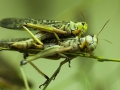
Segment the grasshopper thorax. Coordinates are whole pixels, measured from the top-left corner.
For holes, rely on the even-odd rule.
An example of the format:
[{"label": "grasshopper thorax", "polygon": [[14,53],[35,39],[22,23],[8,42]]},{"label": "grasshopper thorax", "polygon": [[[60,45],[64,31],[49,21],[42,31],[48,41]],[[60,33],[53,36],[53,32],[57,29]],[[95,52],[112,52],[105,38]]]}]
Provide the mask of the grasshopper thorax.
[{"label": "grasshopper thorax", "polygon": [[71,28],[73,35],[76,35],[81,33],[81,35],[84,35],[86,33],[88,26],[89,25],[85,22],[76,22],[78,23],[71,22],[71,25],[68,26]]}]

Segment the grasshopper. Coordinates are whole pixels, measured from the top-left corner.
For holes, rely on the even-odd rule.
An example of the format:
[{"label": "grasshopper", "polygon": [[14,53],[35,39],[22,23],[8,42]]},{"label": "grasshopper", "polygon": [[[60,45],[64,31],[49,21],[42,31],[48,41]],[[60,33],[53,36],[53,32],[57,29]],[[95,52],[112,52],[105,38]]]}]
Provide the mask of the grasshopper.
[{"label": "grasshopper", "polygon": [[[92,34],[88,35],[84,37],[81,37],[80,40],[80,42],[79,42],[77,37],[71,38],[65,38],[63,42],[61,42],[61,45],[58,45],[57,42],[55,42],[52,39],[50,43],[50,41],[49,40],[49,44],[46,40],[46,42],[44,42],[44,45],[45,49],[41,51],[36,53],[32,52],[28,52],[28,54],[36,54],[33,56],[25,57],[26,59],[21,61],[21,65],[26,65],[24,64],[29,63],[38,71],[37,67],[30,62],[32,61],[39,58],[46,58],[54,60],[59,60],[62,56],[62,58],[66,58],[65,60],[66,62],[66,60],[69,61],[69,68],[70,66],[70,60],[74,58],[76,56],[72,56],[72,55],[68,57],[66,54],[63,53],[68,52],[68,53],[77,52],[84,52],[91,53],[96,47],[98,43],[98,40],[96,35]],[[39,71],[41,75],[42,74],[47,80],[41,85],[40,86],[40,87],[45,85],[49,81],[49,77],[41,71]],[[54,76],[54,80],[55,78],[59,72],[60,70],[59,68],[59,70]],[[53,42],[55,43],[51,43],[52,42]]]},{"label": "grasshopper", "polygon": [[[33,38],[33,35],[29,32],[28,28],[32,28],[32,30],[36,30],[37,29],[41,31],[49,32],[50,33],[54,33],[54,34],[60,44],[60,42],[59,35],[68,36],[74,36],[78,35],[79,40],[81,36],[85,34],[83,33],[86,33],[88,26],[89,25],[85,22],[80,22],[66,21],[62,21],[48,20],[34,19],[30,19],[14,18],[4,18],[6,19],[2,19],[0,22],[0,26],[3,27],[11,29],[17,29],[24,28]],[[43,44],[41,41],[41,40],[35,40],[39,43],[37,44],[40,44],[42,48]],[[84,17],[82,13],[81,13],[83,17]]]}]

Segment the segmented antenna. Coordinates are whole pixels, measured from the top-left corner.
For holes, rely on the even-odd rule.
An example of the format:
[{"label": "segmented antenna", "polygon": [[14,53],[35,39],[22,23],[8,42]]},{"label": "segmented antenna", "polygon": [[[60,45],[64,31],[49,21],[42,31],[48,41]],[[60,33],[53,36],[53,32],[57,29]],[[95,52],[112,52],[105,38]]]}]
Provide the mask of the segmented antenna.
[{"label": "segmented antenna", "polygon": [[[110,20],[110,18],[104,25],[97,35],[98,36],[104,28],[106,25]],[[111,44],[113,43],[109,41],[110,40],[102,39],[103,40]]]},{"label": "segmented antenna", "polygon": [[104,39],[100,39],[103,40],[111,44],[112,44],[112,42],[108,40]]},{"label": "segmented antenna", "polygon": [[110,20],[110,18],[104,25],[100,31],[98,32],[97,37],[99,35],[106,25]]},{"label": "segmented antenna", "polygon": [[82,12],[80,12],[85,22],[86,22],[86,20]]}]

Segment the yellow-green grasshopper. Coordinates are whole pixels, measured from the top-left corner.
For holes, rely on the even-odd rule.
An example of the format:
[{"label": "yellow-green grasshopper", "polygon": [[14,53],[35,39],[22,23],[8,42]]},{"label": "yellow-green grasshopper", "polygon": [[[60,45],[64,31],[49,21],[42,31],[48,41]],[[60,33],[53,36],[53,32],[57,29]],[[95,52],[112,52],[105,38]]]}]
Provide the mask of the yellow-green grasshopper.
[{"label": "yellow-green grasshopper", "polygon": [[[61,37],[68,36],[74,36],[78,35],[79,40],[82,34],[83,36],[85,32],[86,33],[88,26],[89,25],[85,22],[80,22],[66,21],[62,21],[48,20],[34,19],[30,19],[14,18],[4,18],[6,19],[2,19],[0,22],[0,26],[6,28],[13,29],[17,29],[24,28],[26,30],[30,33],[28,30],[28,28],[33,28],[30,30],[35,30],[37,29],[41,31],[49,32],[50,33],[54,33],[55,37],[57,38],[58,42],[60,42],[59,35],[64,35]],[[38,44],[42,45],[41,46],[42,48],[43,44],[40,40],[37,40]]]}]

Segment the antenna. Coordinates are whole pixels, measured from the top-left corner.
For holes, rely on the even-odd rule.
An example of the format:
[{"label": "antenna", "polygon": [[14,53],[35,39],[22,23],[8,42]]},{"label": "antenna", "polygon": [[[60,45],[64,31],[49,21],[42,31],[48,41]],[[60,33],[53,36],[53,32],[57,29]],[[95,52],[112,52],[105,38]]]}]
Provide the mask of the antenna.
[{"label": "antenna", "polygon": [[111,44],[113,43],[108,40],[104,39],[101,39],[99,40],[103,40]]},{"label": "antenna", "polygon": [[85,22],[86,22],[86,20],[83,14],[81,13],[83,12],[80,12]]},{"label": "antenna", "polygon": [[104,25],[97,35],[98,36],[99,35],[106,25],[110,20],[110,18]]},{"label": "antenna", "polygon": [[[104,28],[106,25],[110,20],[110,18],[104,25],[97,35],[98,36]],[[113,43],[109,41],[110,40],[102,39],[103,40],[111,44]]]}]

